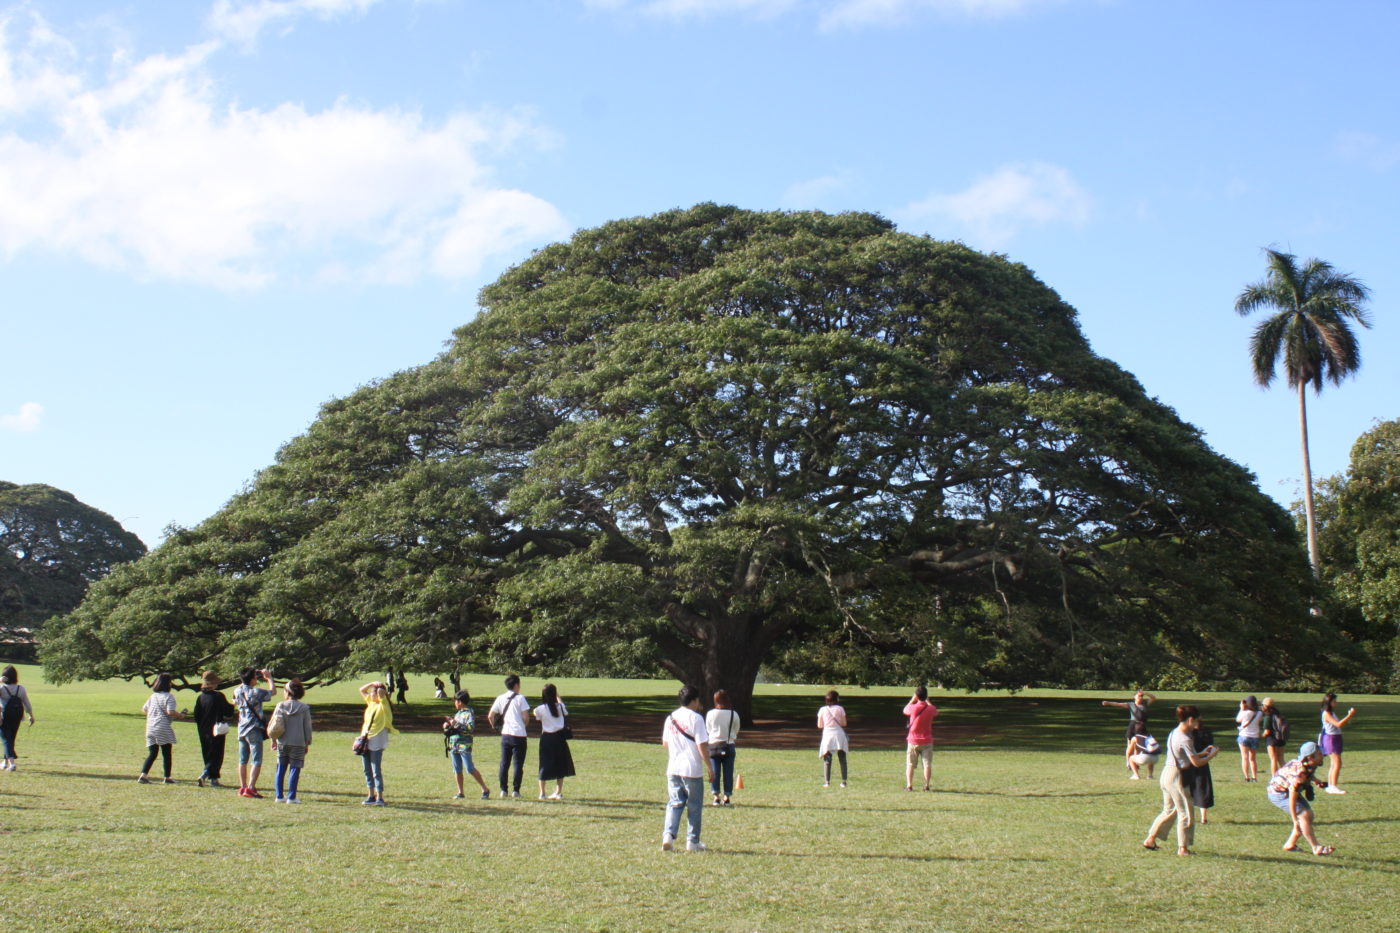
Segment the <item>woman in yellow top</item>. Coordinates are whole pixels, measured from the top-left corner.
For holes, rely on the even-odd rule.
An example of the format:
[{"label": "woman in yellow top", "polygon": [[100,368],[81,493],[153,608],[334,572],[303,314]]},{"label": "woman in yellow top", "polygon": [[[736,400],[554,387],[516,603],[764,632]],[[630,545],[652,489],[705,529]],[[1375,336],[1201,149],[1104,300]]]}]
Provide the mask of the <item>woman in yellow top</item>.
[{"label": "woman in yellow top", "polygon": [[360,687],[360,693],[366,703],[361,734],[368,738],[368,747],[363,756],[363,764],[368,793],[362,805],[371,806],[384,806],[382,764],[383,753],[389,742],[389,736],[399,732],[393,725],[393,708],[389,696],[389,688],[384,682],[372,682]]}]

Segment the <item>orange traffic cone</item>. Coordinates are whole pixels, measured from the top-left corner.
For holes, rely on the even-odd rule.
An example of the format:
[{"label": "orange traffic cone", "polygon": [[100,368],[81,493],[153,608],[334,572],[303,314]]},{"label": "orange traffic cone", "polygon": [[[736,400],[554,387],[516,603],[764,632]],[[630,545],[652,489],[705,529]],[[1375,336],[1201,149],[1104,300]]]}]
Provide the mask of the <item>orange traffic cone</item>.
[{"label": "orange traffic cone", "polygon": [[744,785],[743,774],[739,773],[737,777],[736,789],[740,790],[744,789]]}]

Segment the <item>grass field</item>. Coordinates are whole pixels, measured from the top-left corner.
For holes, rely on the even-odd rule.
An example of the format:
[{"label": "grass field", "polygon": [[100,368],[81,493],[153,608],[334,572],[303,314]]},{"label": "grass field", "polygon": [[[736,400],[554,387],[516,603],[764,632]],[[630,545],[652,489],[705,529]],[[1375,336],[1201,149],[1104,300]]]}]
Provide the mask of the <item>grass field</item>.
[{"label": "grass field", "polygon": [[[50,687],[24,668],[39,724],[19,733],[20,771],[0,774],[0,918],[5,930],[298,930],[727,931],[1280,930],[1311,926],[1340,930],[1400,930],[1400,777],[1400,698],[1342,697],[1360,710],[1347,732],[1346,797],[1318,796],[1319,836],[1338,850],[1328,859],[1281,852],[1287,822],[1256,785],[1242,784],[1233,748],[1214,763],[1217,805],[1189,860],[1138,846],[1161,801],[1155,782],[1128,782],[1121,765],[1122,711],[1102,709],[1097,694],[1031,691],[1019,694],[935,695],[944,723],[976,723],[979,736],[938,750],[932,794],[902,792],[902,750],[854,751],[850,788],[823,790],[815,748],[798,752],[738,748],[745,787],[729,810],[705,810],[706,854],[660,853],[664,755],[652,737],[674,696],[671,682],[559,680],[582,737],[591,713],[654,713],[643,742],[572,742],[579,775],[566,784],[566,801],[450,799],[453,781],[437,734],[396,736],[385,756],[387,809],[362,808],[363,780],[347,733],[321,732],[308,755],[300,808],[238,798],[232,789],[198,789],[199,746],[189,723],[176,724],[175,786],[135,784],[143,748],[142,686],[117,682]],[[813,717],[822,688],[761,686],[758,715]],[[906,691],[843,689],[852,713],[897,715]],[[1233,739],[1234,696],[1193,695],[1224,745]],[[1316,697],[1278,697],[1300,742],[1315,722]],[[311,691],[313,711],[353,710],[354,684]],[[493,790],[498,742],[488,734],[477,741],[477,761]],[[416,713],[435,707],[428,678],[415,678],[409,695]],[[480,701],[498,692],[498,678],[471,677],[464,683]],[[1176,695],[1163,695],[1153,722],[1161,738]],[[539,681],[525,680],[526,695],[537,698]],[[236,781],[232,750],[224,777]]]}]

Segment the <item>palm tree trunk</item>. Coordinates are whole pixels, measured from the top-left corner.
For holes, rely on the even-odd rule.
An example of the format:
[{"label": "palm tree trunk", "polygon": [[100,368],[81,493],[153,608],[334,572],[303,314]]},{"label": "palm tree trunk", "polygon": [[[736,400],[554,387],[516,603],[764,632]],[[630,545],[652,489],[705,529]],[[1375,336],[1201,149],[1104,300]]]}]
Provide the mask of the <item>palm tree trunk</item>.
[{"label": "palm tree trunk", "polygon": [[1298,389],[1300,428],[1302,444],[1303,466],[1303,485],[1307,542],[1309,559],[1315,578],[1320,576],[1314,506],[1313,483],[1311,474],[1305,393],[1307,382],[1299,382]]}]

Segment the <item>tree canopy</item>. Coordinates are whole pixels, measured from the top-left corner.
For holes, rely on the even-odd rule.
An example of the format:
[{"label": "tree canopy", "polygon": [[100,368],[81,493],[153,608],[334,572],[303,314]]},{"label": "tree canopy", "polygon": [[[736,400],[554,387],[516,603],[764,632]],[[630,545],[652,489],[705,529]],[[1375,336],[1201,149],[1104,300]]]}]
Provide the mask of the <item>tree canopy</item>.
[{"label": "tree canopy", "polygon": [[1308,624],[1309,576],[1290,517],[1121,368],[1091,352],[1068,305],[1023,266],[955,244],[903,234],[874,214],[758,213],[708,204],[605,225],[541,250],[480,293],[481,310],[439,358],[328,404],[317,421],[220,512],[107,579],[48,639],[43,653],[50,677],[132,676],[259,661],[327,679],[378,667],[508,664],[555,673],[666,672],[708,690],[725,686],[745,712],[760,665],[817,678],[887,682],[925,679],[964,686],[1120,682],[1173,668],[1213,680],[1303,675],[1323,667],[1325,623]]},{"label": "tree canopy", "polygon": [[72,494],[43,484],[20,485],[0,480],[0,642],[11,645],[11,653],[24,653],[32,646],[33,635],[50,616],[66,614],[78,606],[89,584],[105,576],[116,564],[137,559],[146,553],[144,544],[109,515],[77,500]]},{"label": "tree canopy", "polygon": [[1319,541],[1326,583],[1330,583],[1345,625],[1366,648],[1371,660],[1363,672],[1371,681],[1360,686],[1400,692],[1400,419],[1380,423],[1360,437],[1353,446],[1347,471],[1320,483],[1318,502]]}]

